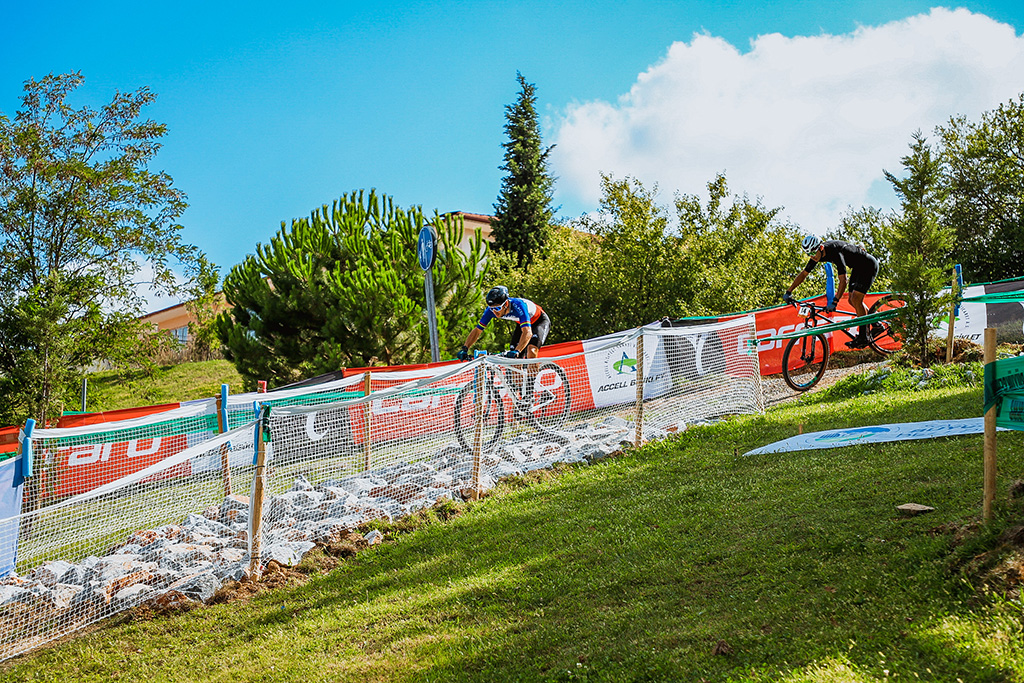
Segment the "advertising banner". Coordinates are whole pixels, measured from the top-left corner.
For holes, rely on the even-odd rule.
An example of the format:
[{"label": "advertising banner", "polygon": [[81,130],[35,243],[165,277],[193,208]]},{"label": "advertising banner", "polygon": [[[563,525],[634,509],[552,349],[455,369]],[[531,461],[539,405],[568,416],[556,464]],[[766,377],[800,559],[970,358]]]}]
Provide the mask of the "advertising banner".
[{"label": "advertising banner", "polygon": [[[637,338],[632,338],[617,344],[613,344],[618,334],[584,341],[586,376],[589,383],[587,389],[591,395],[594,407],[599,408],[636,402],[638,369]],[[655,398],[668,392],[671,387],[671,377],[662,342],[658,337],[648,336],[644,340],[643,359],[644,399]]]},{"label": "advertising banner", "polygon": [[15,568],[17,553],[17,545],[19,534],[19,516],[21,512],[23,480],[21,473],[22,458],[18,456],[0,462],[0,579],[12,573]]},{"label": "advertising banner", "polygon": [[862,444],[949,437],[984,433],[984,421],[981,417],[956,420],[943,420],[908,423],[902,423],[823,431],[798,435],[749,451],[743,455],[754,455],[841,447]]},{"label": "advertising banner", "polygon": [[1024,356],[994,361],[985,365],[984,411],[987,412],[993,405],[997,407],[996,420],[997,426],[1009,429],[1024,431]]},{"label": "advertising banner", "polygon": [[38,450],[37,456],[43,463],[39,473],[42,478],[42,487],[46,498],[63,498],[87,492],[97,487],[141,470],[183,450],[188,446],[187,436],[182,433],[148,438],[141,438],[115,443],[94,443]]}]

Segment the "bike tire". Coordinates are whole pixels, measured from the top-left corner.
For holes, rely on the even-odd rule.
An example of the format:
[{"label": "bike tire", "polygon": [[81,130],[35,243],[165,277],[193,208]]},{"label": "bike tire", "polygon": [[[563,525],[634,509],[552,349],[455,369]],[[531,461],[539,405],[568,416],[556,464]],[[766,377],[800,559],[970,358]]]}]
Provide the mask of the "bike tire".
[{"label": "bike tire", "polygon": [[[884,329],[883,333],[877,336],[869,335],[869,344],[871,348],[881,355],[890,355],[901,347],[901,342],[895,335],[891,319],[882,321],[878,324],[882,325]],[[901,308],[905,305],[903,301],[894,295],[887,295],[877,300],[869,309],[869,314]]]},{"label": "bike tire", "polygon": [[571,389],[567,374],[562,367],[552,362],[545,362],[540,366],[534,379],[533,393],[530,410],[532,417],[543,430],[550,430],[563,425],[570,411],[571,399]]},{"label": "bike tire", "polygon": [[806,391],[813,387],[821,378],[827,368],[830,352],[828,341],[824,334],[817,333],[801,337],[790,339],[784,350],[782,359],[784,380],[794,391]]},{"label": "bike tire", "polygon": [[[455,402],[454,415],[454,427],[459,444],[468,452],[473,453],[476,436],[476,414],[474,382],[469,382],[460,391]],[[505,411],[498,391],[493,382],[487,380],[482,413],[483,429],[481,436],[481,451],[485,452],[490,451],[500,439],[504,430]]]}]

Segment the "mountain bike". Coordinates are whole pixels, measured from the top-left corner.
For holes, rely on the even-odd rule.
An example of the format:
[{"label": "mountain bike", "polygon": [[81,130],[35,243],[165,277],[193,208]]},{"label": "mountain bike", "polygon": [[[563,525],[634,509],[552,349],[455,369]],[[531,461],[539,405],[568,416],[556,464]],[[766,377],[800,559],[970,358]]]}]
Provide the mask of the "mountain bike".
[{"label": "mountain bike", "polygon": [[[552,431],[563,423],[569,411],[572,396],[566,371],[554,362],[506,364],[485,363],[483,367],[483,385],[480,410],[481,446],[483,451],[489,451],[501,438],[507,426],[517,422],[532,428],[560,442],[566,439]],[[454,426],[460,446],[471,452],[476,441],[477,382],[475,378],[460,390],[455,403]]]},{"label": "mountain bike", "polygon": [[[831,351],[826,333],[816,333],[790,339],[785,346],[782,359],[782,371],[784,380],[794,391],[805,391],[811,388],[821,379],[827,368]],[[899,347],[899,342],[894,336],[890,320],[883,320],[871,325],[867,345],[883,356],[891,354]],[[790,303],[798,310],[798,315],[804,319],[803,326],[796,329],[812,329],[821,325],[843,322],[835,319],[823,307],[808,301]],[[868,314],[883,312],[901,307],[904,301],[889,295],[877,300],[869,309]],[[852,328],[857,326],[856,313],[849,311],[835,311],[836,314],[854,316],[850,321]],[[847,329],[834,330],[853,340],[857,337]]]}]

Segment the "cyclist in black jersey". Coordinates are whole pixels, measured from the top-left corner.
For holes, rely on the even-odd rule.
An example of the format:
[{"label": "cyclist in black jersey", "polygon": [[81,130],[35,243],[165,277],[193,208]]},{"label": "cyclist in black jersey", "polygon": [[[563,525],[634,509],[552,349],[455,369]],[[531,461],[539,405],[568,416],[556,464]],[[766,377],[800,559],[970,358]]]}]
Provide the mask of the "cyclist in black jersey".
[{"label": "cyclist in black jersey", "polygon": [[[828,303],[826,310],[830,312],[835,311],[837,303],[847,288],[847,268],[850,272],[848,301],[858,316],[863,316],[867,313],[863,300],[878,273],[879,265],[877,258],[865,251],[861,246],[839,240],[823,241],[815,235],[808,235],[803,238],[802,248],[810,256],[810,260],[783,295],[783,300],[790,304],[793,300],[792,293],[815,267],[822,260],[832,263],[836,267],[838,284],[834,299]],[[868,326],[860,325],[858,332],[858,336],[846,344],[850,349],[857,349],[869,346],[868,333],[876,336],[884,331],[881,325],[875,323],[868,331]]]}]

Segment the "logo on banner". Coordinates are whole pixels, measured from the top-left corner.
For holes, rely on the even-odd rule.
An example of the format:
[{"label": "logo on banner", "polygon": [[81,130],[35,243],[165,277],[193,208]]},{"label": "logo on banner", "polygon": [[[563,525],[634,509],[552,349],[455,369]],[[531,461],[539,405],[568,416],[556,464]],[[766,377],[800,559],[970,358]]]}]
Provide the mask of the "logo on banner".
[{"label": "logo on banner", "polygon": [[626,374],[627,372],[631,372],[635,373],[637,370],[636,366],[637,360],[629,357],[627,353],[624,351],[620,360],[613,363],[612,365],[618,374]]},{"label": "logo on banner", "polygon": [[854,429],[830,431],[814,440],[822,443],[837,442],[855,442],[891,431],[885,427],[866,427]]}]

